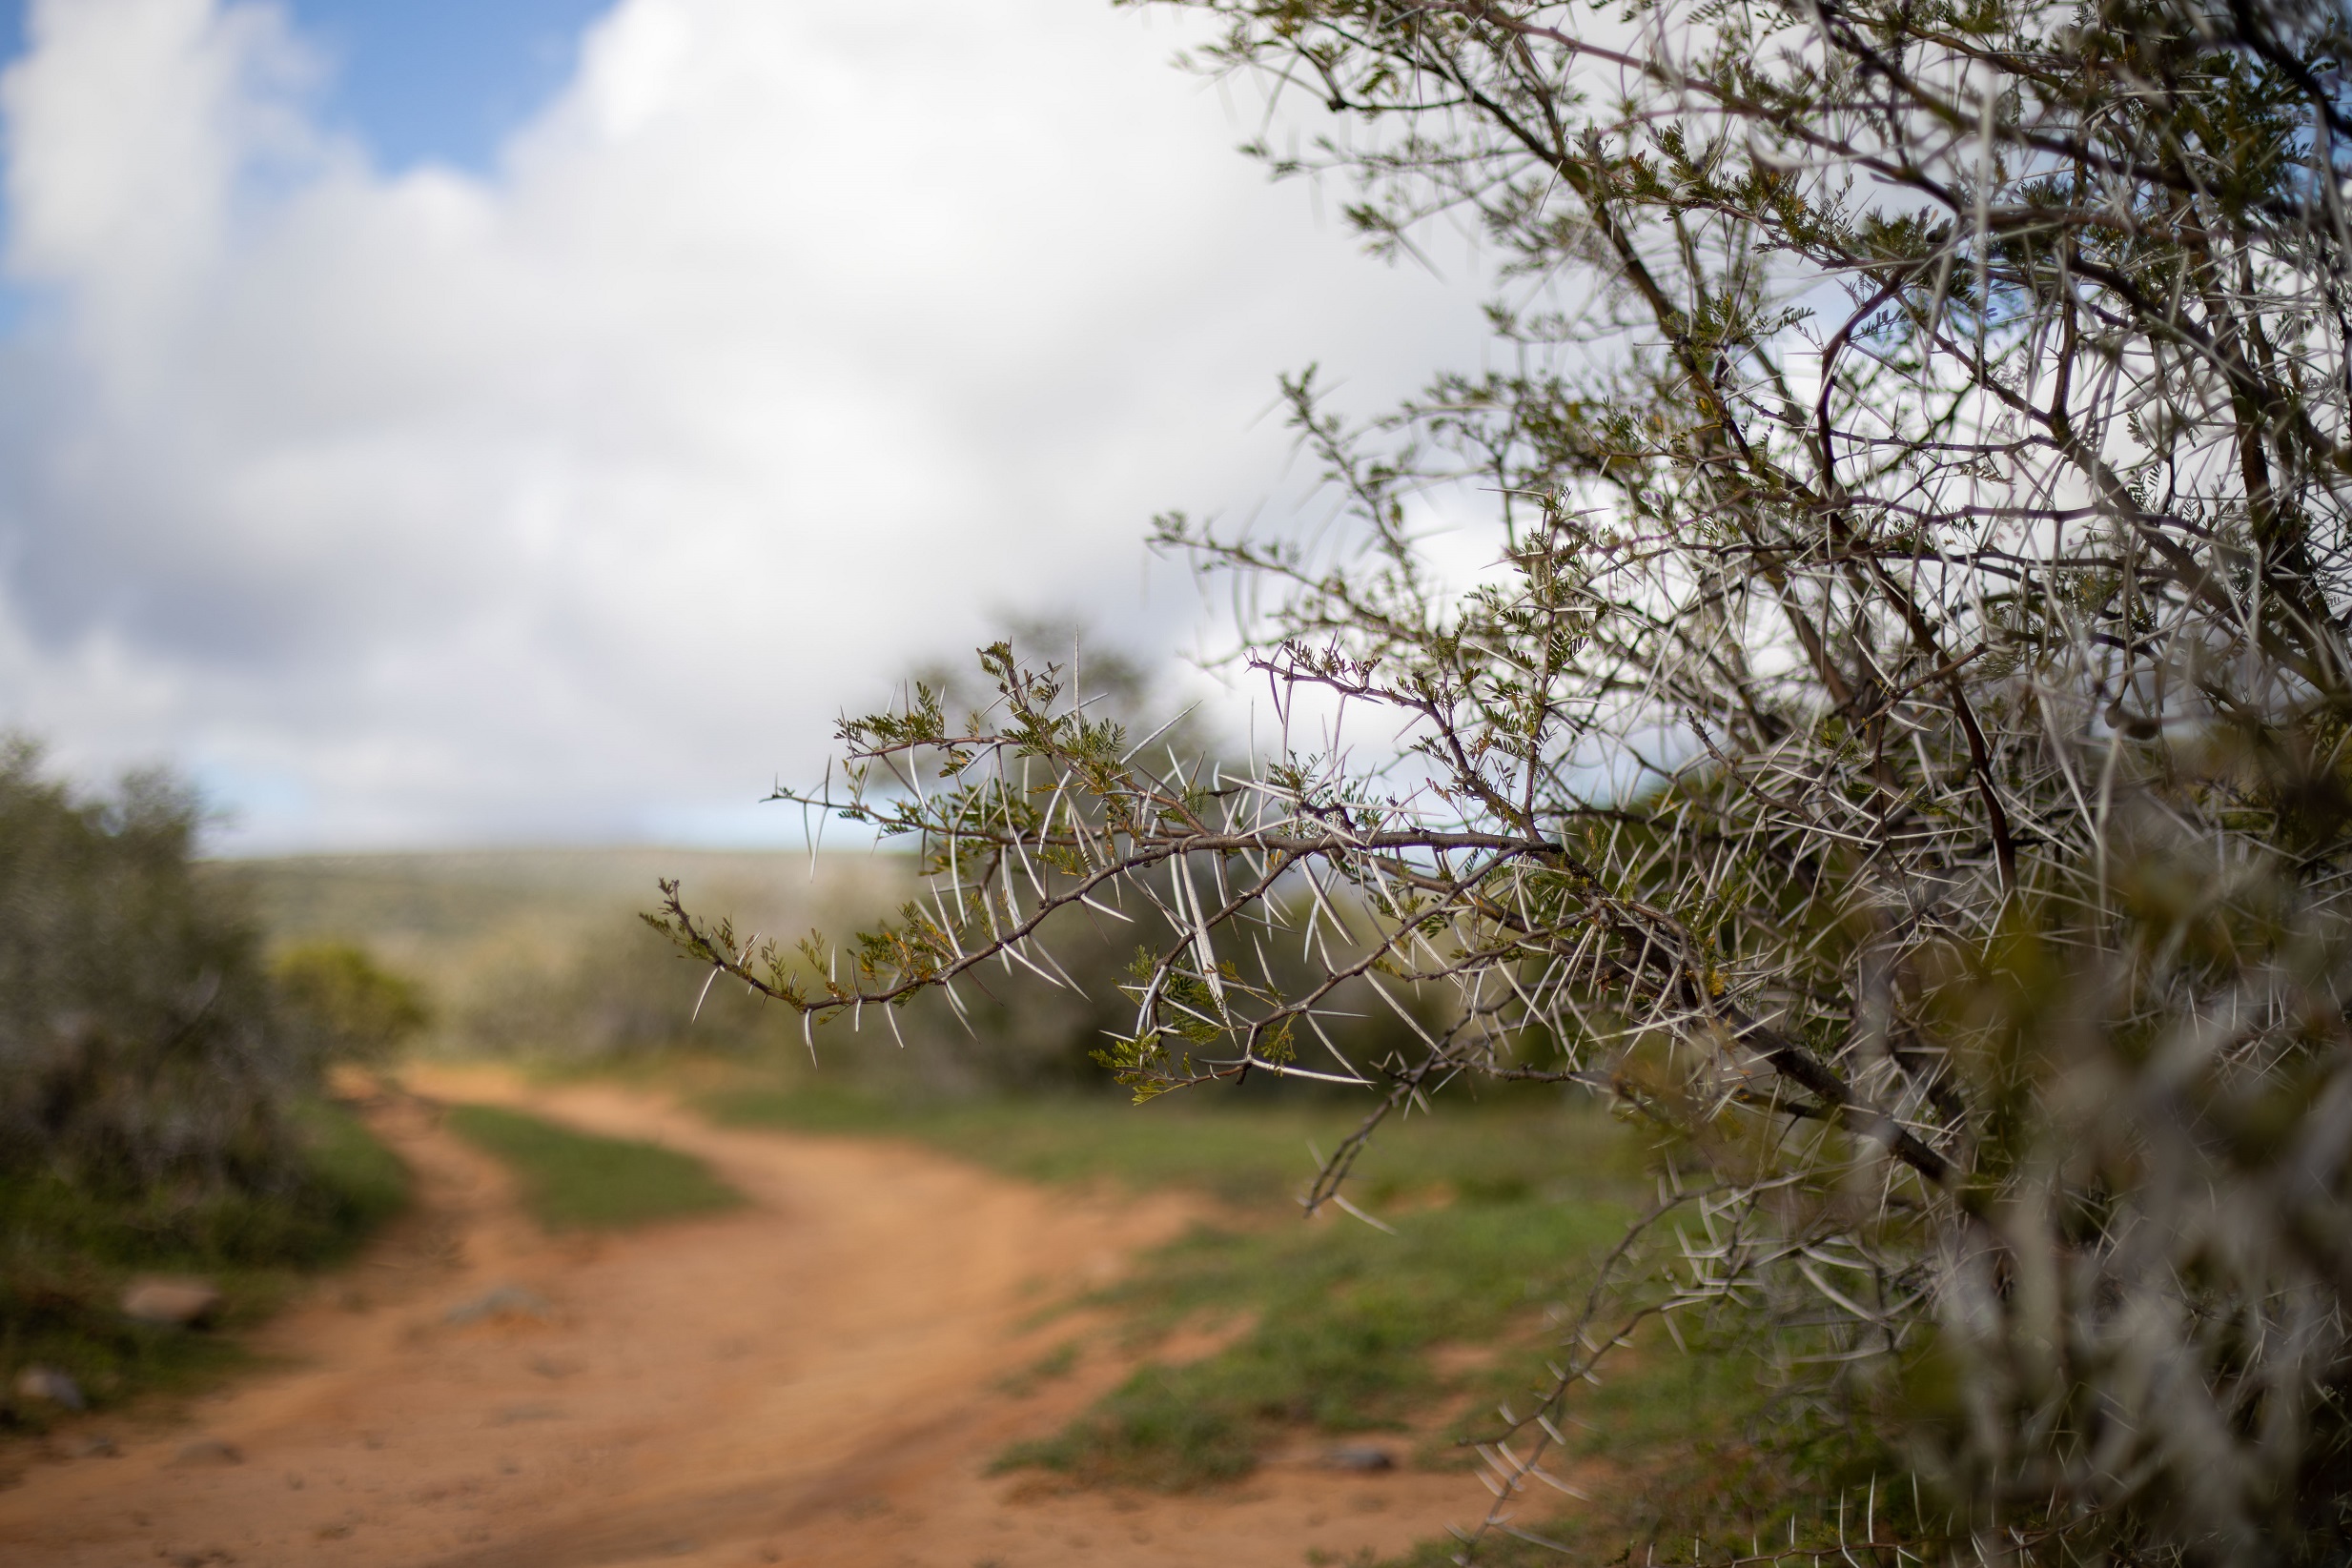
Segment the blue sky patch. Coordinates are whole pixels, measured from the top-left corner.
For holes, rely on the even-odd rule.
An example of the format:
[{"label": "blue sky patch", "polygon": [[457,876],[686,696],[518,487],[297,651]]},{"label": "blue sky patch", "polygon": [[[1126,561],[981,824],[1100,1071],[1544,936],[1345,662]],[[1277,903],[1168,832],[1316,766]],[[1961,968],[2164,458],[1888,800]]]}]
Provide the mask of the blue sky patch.
[{"label": "blue sky patch", "polygon": [[[574,69],[581,33],[618,0],[294,0],[286,6],[299,35],[327,57],[334,71],[322,115],[326,123],[354,134],[373,151],[378,166],[394,172],[430,161],[486,173],[501,143],[562,89]],[[0,56],[14,59],[24,51],[27,0],[0,0]]]}]

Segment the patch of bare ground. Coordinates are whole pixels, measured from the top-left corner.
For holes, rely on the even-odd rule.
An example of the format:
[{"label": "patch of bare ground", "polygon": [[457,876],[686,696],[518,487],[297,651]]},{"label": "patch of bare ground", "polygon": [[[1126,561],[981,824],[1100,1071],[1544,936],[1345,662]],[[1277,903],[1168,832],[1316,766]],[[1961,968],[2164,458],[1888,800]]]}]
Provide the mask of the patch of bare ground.
[{"label": "patch of bare ground", "polygon": [[517,1105],[587,1130],[658,1141],[703,1158],[753,1202],[721,1216],[590,1238],[548,1237],[523,1217],[500,1169],[440,1128],[430,1101],[388,1095],[371,1119],[418,1171],[419,1206],[356,1266],[322,1284],[257,1337],[266,1369],[164,1415],[88,1421],[55,1434],[0,1499],[0,1559],[66,1568],[157,1563],[399,1565],[402,1568],[575,1568],[633,1563],[867,1565],[1295,1564],[1393,1553],[1482,1512],[1486,1497],[1463,1474],[1335,1469],[1305,1444],[1230,1492],[1172,1497],[1061,1491],[987,1469],[1006,1443],[1056,1430],[1133,1366],[1099,1331],[1067,1368],[1007,1392],[1007,1380],[1096,1323],[1038,1309],[1116,1277],[1134,1250],[1169,1239],[1205,1212],[1191,1199],[1083,1197],[1012,1182],[907,1145],[714,1130],[650,1092],[606,1087],[534,1088],[506,1073],[441,1069],[411,1075],[421,1095]]}]

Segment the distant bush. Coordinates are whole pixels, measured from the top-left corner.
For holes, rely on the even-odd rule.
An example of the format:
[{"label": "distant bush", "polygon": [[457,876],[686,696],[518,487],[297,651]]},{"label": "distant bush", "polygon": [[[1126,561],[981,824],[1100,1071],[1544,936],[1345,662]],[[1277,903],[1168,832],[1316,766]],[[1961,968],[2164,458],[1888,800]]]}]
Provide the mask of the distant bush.
[{"label": "distant bush", "polygon": [[431,1013],[417,984],[381,967],[361,948],[343,942],[313,942],[281,952],[272,967],[283,1017],[316,1064],[339,1059],[375,1063],[385,1060],[430,1023]]},{"label": "distant bush", "polygon": [[707,970],[681,961],[665,941],[644,927],[624,906],[615,905],[606,920],[574,934],[549,951],[518,953],[510,964],[472,988],[442,1037],[444,1045],[463,1054],[517,1055],[576,1063],[643,1058],[676,1050],[739,1056],[780,1045],[787,1037],[785,1024],[732,984],[706,988]]}]

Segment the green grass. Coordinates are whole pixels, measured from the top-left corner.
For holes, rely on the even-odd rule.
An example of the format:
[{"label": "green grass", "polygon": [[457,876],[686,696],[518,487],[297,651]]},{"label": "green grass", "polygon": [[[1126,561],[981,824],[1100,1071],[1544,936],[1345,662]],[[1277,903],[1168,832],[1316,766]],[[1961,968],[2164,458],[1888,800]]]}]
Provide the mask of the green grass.
[{"label": "green grass", "polygon": [[[146,1392],[169,1392],[197,1387],[245,1357],[233,1331],[257,1323],[278,1306],[305,1273],[338,1262],[408,1200],[406,1169],[342,1106],[318,1101],[297,1109],[294,1122],[309,1154],[298,1185],[270,1193],[225,1191],[193,1201],[174,1191],[111,1195],[49,1176],[20,1175],[0,1183],[0,1428],[41,1429],[56,1414],[53,1407],[13,1396],[16,1372],[34,1363],[64,1371],[99,1409]],[[133,1324],[115,1307],[127,1280],[146,1273],[191,1274],[212,1282],[223,1298],[211,1333]]]},{"label": "green grass", "polygon": [[[1183,1364],[1152,1359],[1063,1431],[1010,1449],[999,1467],[1053,1471],[1075,1482],[1182,1490],[1246,1476],[1271,1449],[1299,1436],[1399,1430],[1451,1394],[1524,1386],[1538,1371],[1543,1309],[1578,1292],[1598,1256],[1619,1238],[1638,1194],[1644,1150],[1628,1130],[1587,1106],[1531,1093],[1483,1105],[1459,1097],[1438,1112],[1387,1125],[1359,1165],[1347,1193],[1395,1231],[1389,1235],[1335,1210],[1302,1224],[1293,1200],[1315,1170],[1313,1148],[1329,1151],[1361,1118],[1360,1107],[1327,1102],[1237,1105],[1173,1096],[1137,1107],[1105,1100],[996,1100],[899,1106],[840,1090],[739,1090],[704,1096],[703,1109],[721,1122],[810,1132],[907,1137],[1029,1180],[1199,1190],[1232,1206],[1234,1217],[1148,1253],[1129,1280],[1087,1299],[1118,1311],[1131,1342],[1149,1346],[1179,1324],[1237,1328],[1224,1349]],[[1433,1350],[1500,1341],[1519,1346],[1490,1372],[1447,1376],[1432,1364]]]},{"label": "green grass", "polygon": [[[909,1138],[1023,1179],[1054,1184],[1110,1182],[1138,1191],[1178,1187],[1199,1191],[1243,1210],[1296,1217],[1292,1201],[1316,1169],[1315,1150],[1328,1152],[1359,1124],[1365,1110],[1354,1101],[1219,1105],[1207,1094],[1165,1096],[1138,1106],[1107,1097],[955,1100],[906,1105],[839,1088],[738,1089],[700,1095],[697,1109],[723,1125],[781,1129],[812,1133]],[[1642,1168],[1640,1146],[1603,1114],[1544,1095],[1529,1094],[1483,1105],[1456,1096],[1435,1116],[1417,1114],[1385,1124],[1346,1191],[1352,1201],[1376,1211],[1398,1200],[1451,1195],[1486,1201],[1572,1197],[1625,1188]]]},{"label": "green grass", "polygon": [[525,1204],[542,1226],[551,1231],[617,1229],[726,1210],[744,1199],[694,1158],[656,1145],[579,1132],[521,1112],[483,1105],[456,1105],[446,1112],[450,1129],[505,1163],[518,1176]]},{"label": "green grass", "polygon": [[[1380,1442],[1403,1463],[1468,1468],[1470,1440],[1495,1434],[1500,1402],[1524,1412],[1560,1354],[1552,1313],[1581,1305],[1598,1261],[1653,1193],[1643,1136],[1586,1106],[1519,1093],[1479,1103],[1459,1095],[1381,1131],[1347,1192],[1398,1233],[1389,1236],[1338,1212],[1301,1225],[1293,1199],[1313,1168],[1310,1142],[1327,1151],[1359,1119],[1356,1106],[1313,1100],[1284,1104],[1172,1096],[1138,1107],[1104,1100],[995,1100],[901,1105],[838,1089],[736,1089],[697,1101],[715,1120],[810,1133],[907,1138],[1029,1180],[1203,1191],[1228,1205],[1230,1217],[1146,1253],[1127,1279],[1084,1300],[1114,1312],[1117,1334],[1148,1355],[1173,1329],[1225,1330],[1222,1348],[1189,1360],[1155,1355],[1072,1422],[1000,1454],[998,1469],[1042,1472],[1064,1484],[1178,1491],[1241,1480],[1275,1449],[1320,1439]],[[1547,1508],[1542,1497],[1523,1500],[1518,1524],[1572,1548],[1571,1561],[1694,1560],[1748,1552],[1752,1539],[1834,1544],[1842,1507],[1894,1509],[1892,1493],[1865,1489],[1901,1465],[1865,1435],[1823,1431],[1770,1405],[1749,1347],[1713,1344],[1698,1321],[1682,1325],[1688,1352],[1653,1325],[1571,1395],[1562,1415],[1568,1448],[1555,1471],[1600,1460],[1613,1477],[1588,1503]],[[1552,1549],[1500,1535],[1483,1541],[1477,1561],[1505,1568],[1564,1561]],[[1008,1395],[1026,1396],[1082,1359],[1071,1341],[999,1385]],[[1431,1568],[1456,1560],[1462,1546],[1449,1537],[1408,1552],[1393,1568]],[[1485,1347],[1490,1358],[1469,1368],[1435,1352]]]},{"label": "green grass", "polygon": [[1393,1236],[1340,1215],[1269,1230],[1203,1229],[1148,1257],[1136,1276],[1093,1299],[1123,1309],[1142,1337],[1184,1322],[1245,1317],[1249,1325],[1226,1349],[1186,1364],[1147,1363],[1062,1433],[1011,1449],[1000,1466],[1041,1468],[1086,1482],[1178,1490],[1242,1477],[1274,1447],[1300,1433],[1330,1436],[1399,1430],[1439,1397],[1484,1378],[1447,1378],[1432,1366],[1428,1354],[1442,1344],[1482,1346],[1531,1326],[1545,1304],[1561,1297],[1621,1232],[1626,1212],[1613,1201],[1514,1199],[1499,1203],[1466,1202],[1395,1216]]},{"label": "green grass", "polygon": [[313,1262],[330,1262],[347,1254],[373,1231],[406,1206],[410,1193],[410,1175],[401,1161],[379,1142],[349,1108],[332,1102],[313,1102],[297,1110],[297,1118],[312,1151],[312,1169],[326,1191],[334,1194],[338,1217],[331,1232],[308,1257]]},{"label": "green grass", "polygon": [[[811,1133],[907,1138],[1029,1180],[1203,1191],[1229,1206],[1228,1218],[1144,1254],[1128,1278],[1083,1300],[1114,1312],[1118,1335],[1150,1358],[1074,1421],[1000,1454],[997,1469],[1041,1472],[1065,1484],[1181,1491],[1241,1481],[1274,1450],[1306,1441],[1379,1441],[1403,1463],[1468,1468],[1468,1440],[1495,1433],[1499,1402],[1524,1412],[1560,1351],[1547,1313],[1581,1305],[1596,1264],[1652,1193],[1642,1136],[1587,1107],[1514,1094],[1481,1104],[1461,1096],[1382,1130],[1347,1192],[1398,1233],[1389,1236],[1338,1212],[1302,1225],[1293,1200],[1314,1167],[1309,1143],[1328,1151],[1361,1114],[1353,1105],[1166,1098],[1136,1107],[1105,1100],[995,1100],[901,1105],[842,1089],[738,1089],[701,1096],[704,1111],[726,1123]],[[1572,1560],[1690,1560],[1694,1536],[1710,1561],[1757,1538],[1834,1543],[1841,1502],[1859,1511],[1871,1475],[1895,1475],[1895,1457],[1852,1434],[1797,1433],[1769,1402],[1746,1348],[1709,1344],[1703,1323],[1684,1324],[1688,1353],[1653,1327],[1572,1394],[1564,1413],[1568,1450],[1558,1469],[1600,1459],[1615,1477],[1590,1503],[1549,1510],[1542,1497],[1524,1501],[1520,1525],[1573,1548]],[[1515,1568],[1564,1560],[1550,1549],[1503,1536],[1483,1542],[1478,1561]],[[999,1386],[1018,1397],[1075,1366],[1082,1354],[1068,1342]],[[1223,1347],[1187,1361],[1150,1354],[1172,1331],[1224,1328]],[[1462,1551],[1449,1537],[1407,1553],[1398,1568],[1438,1568]],[[1435,1352],[1485,1347],[1491,1358],[1468,1371]]]},{"label": "green grass", "polygon": [[999,1379],[996,1385],[999,1391],[1019,1398],[1030,1397],[1048,1382],[1070,1375],[1078,1362],[1081,1348],[1076,1339],[1063,1343],[1026,1366]]}]

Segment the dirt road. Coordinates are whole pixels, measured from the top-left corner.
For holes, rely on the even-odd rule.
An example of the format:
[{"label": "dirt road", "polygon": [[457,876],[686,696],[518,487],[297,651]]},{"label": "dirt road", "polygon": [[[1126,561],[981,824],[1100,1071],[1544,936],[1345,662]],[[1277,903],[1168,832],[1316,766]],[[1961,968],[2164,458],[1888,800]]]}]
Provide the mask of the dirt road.
[{"label": "dirt road", "polygon": [[[1275,1463],[1234,1493],[1178,1497],[1052,1492],[1033,1477],[987,1476],[987,1460],[1008,1441],[1053,1430],[1126,1370],[1096,1334],[1072,1375],[1016,1395],[999,1385],[1086,1327],[1068,1315],[1039,1325],[1039,1309],[1116,1274],[1129,1250],[1175,1235],[1196,1213],[1178,1198],[1114,1204],[1012,1183],[928,1152],[895,1145],[717,1130],[650,1095],[600,1087],[537,1091],[496,1074],[440,1075],[419,1083],[429,1095],[520,1104],[585,1130],[653,1139],[701,1156],[754,1201],[746,1211],[600,1239],[547,1238],[517,1209],[502,1171],[443,1130],[422,1102],[388,1103],[377,1121],[419,1176],[419,1208],[358,1264],[322,1285],[259,1336],[267,1366],[173,1416],[97,1418],[59,1432],[0,1499],[0,1562],[51,1568],[219,1564],[429,1568],[577,1568],[642,1562],[1036,1568],[1072,1564],[1293,1565],[1398,1550],[1476,1512],[1484,1496],[1462,1475],[1333,1473],[1308,1461]],[[118,1452],[83,1454],[103,1432]]]}]

